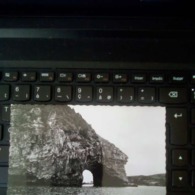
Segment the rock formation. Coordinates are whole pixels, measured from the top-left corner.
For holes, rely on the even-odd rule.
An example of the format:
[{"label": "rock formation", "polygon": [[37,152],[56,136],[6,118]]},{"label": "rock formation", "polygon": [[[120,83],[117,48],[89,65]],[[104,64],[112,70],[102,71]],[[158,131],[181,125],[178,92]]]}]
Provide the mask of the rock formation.
[{"label": "rock formation", "polygon": [[19,183],[27,185],[28,184],[32,184],[66,186],[82,186],[82,172],[89,169],[92,173],[94,178],[94,186],[123,186],[127,184],[128,180],[126,175],[124,166],[129,158],[113,144],[96,134],[95,130],[83,119],[81,115],[68,106],[64,105],[11,105],[11,121],[10,144],[9,181],[10,185]]}]

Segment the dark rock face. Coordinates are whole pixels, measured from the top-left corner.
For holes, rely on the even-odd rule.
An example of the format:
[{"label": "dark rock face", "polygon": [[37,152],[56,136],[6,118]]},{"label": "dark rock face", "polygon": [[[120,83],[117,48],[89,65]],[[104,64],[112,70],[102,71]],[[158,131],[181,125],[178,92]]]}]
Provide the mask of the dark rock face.
[{"label": "dark rock face", "polygon": [[[114,145],[97,135],[93,128],[83,119],[81,115],[76,112],[68,106],[54,105],[11,105],[11,130],[10,137],[11,143],[10,150],[9,179],[10,185],[15,183],[30,184],[69,186],[82,186],[82,172],[86,169],[92,172],[94,179],[94,186],[125,186],[128,182],[124,166],[129,158]],[[20,181],[16,179],[19,177]]]}]

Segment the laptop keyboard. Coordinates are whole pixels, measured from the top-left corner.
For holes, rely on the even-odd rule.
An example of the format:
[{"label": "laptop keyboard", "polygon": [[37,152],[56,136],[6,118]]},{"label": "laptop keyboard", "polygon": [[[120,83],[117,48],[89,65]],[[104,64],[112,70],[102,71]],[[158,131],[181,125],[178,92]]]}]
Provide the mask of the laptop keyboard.
[{"label": "laptop keyboard", "polygon": [[26,69],[17,70],[0,70],[0,187],[6,187],[8,167],[9,145],[10,104],[44,104],[103,105],[156,106],[162,106],[166,107],[166,148],[167,192],[183,192],[195,193],[195,101],[195,74],[189,71],[183,71],[179,72],[171,71],[157,71],[153,70],[149,71],[139,70],[108,70],[102,69],[98,70],[58,69]]}]

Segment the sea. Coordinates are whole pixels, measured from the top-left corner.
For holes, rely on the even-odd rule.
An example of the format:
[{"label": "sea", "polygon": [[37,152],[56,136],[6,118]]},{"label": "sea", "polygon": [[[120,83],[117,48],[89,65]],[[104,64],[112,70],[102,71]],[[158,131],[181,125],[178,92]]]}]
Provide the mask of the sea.
[{"label": "sea", "polygon": [[88,187],[76,188],[70,187],[72,188],[56,187],[9,187],[8,190],[7,195],[166,195],[166,189],[165,187],[143,186],[139,186],[137,187],[122,187],[118,188],[114,187],[98,187],[100,188],[92,187]]}]

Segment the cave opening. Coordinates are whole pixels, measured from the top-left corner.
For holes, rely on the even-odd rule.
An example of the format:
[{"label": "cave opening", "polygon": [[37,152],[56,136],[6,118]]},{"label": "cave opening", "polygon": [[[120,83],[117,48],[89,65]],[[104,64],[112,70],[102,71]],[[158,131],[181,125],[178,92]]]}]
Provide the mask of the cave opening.
[{"label": "cave opening", "polygon": [[88,170],[84,170],[82,174],[83,178],[82,185],[82,187],[93,187],[94,185],[94,178],[92,172]]}]

